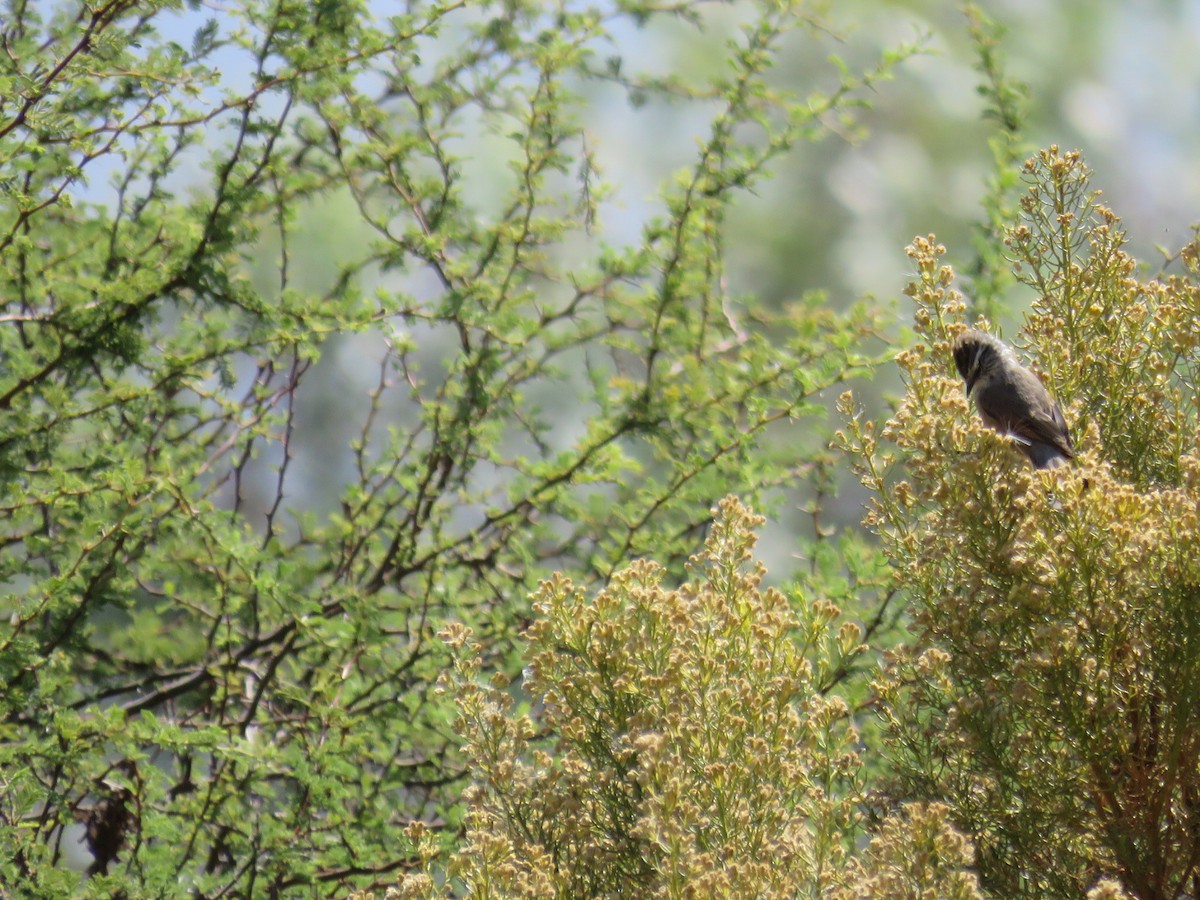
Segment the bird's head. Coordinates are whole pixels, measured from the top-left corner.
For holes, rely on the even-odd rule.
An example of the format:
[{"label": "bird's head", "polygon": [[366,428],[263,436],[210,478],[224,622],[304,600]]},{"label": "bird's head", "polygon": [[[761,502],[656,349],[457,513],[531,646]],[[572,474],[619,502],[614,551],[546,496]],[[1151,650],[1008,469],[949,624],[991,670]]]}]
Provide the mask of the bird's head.
[{"label": "bird's head", "polygon": [[1003,366],[1008,349],[1000,340],[988,334],[975,330],[968,330],[955,339],[952,349],[957,370],[966,383],[966,392],[968,396],[981,377],[985,377]]}]

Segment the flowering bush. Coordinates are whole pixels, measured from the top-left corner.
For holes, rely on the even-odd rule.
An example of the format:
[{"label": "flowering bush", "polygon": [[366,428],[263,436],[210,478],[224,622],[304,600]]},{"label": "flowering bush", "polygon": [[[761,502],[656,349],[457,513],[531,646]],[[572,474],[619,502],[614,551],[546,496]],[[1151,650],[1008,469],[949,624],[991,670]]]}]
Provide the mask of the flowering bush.
[{"label": "flowering bush", "polygon": [[912,609],[917,640],[894,656],[877,684],[888,725],[894,799],[947,801],[955,822],[974,838],[983,885],[999,897],[1077,895],[1110,875],[1139,897],[1193,895],[1200,886],[1200,480],[1197,434],[1200,303],[1196,243],[1179,255],[1185,272],[1144,282],[1136,280],[1117,217],[1098,202],[1079,154],[1048,149],[1027,163],[1023,221],[1007,237],[1019,277],[1040,291],[1023,329],[1023,341],[1075,430],[1079,464],[1041,473],[1027,467],[1007,439],[988,430],[970,412],[950,362],[949,341],[967,325],[967,305],[933,238],[917,240],[910,249],[920,276],[909,292],[916,301],[919,344],[898,356],[907,391],[895,415],[879,431],[842,399],[849,423],[841,439],[873,497],[868,523],[884,541]]},{"label": "flowering bush", "polygon": [[673,590],[664,585],[664,569],[650,562],[634,562],[593,598],[561,577],[544,583],[535,598],[536,621],[527,632],[529,665],[520,688],[494,678],[482,682],[478,648],[461,626],[446,629],[457,663],[446,684],[456,694],[475,781],[466,798],[469,806],[467,843],[448,865],[449,883],[440,889],[428,873],[409,877],[400,896],[449,896],[453,885],[473,897],[795,897],[839,889],[845,897],[874,896],[875,887],[904,885],[958,897],[974,896],[970,844],[948,824],[945,807],[911,807],[889,822],[865,859],[849,864],[862,830],[863,773],[859,737],[844,698],[823,688],[829,675],[863,652],[860,629],[820,596],[790,598],[760,584],[765,570],[750,557],[760,519],[731,497],[718,509],[703,552],[692,559],[693,579]]}]

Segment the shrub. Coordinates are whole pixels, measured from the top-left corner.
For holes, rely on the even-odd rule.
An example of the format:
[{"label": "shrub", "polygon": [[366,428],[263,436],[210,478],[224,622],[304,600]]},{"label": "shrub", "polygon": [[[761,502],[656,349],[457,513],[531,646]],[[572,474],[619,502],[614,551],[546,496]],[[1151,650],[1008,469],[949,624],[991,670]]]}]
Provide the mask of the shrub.
[{"label": "shrub", "polygon": [[996,897],[1080,895],[1105,878],[1139,897],[1178,897],[1200,890],[1200,466],[1197,439],[1200,355],[1200,271],[1194,243],[1180,253],[1181,273],[1140,282],[1115,214],[1100,204],[1080,155],[1049,148],[1027,162],[1023,218],[1006,239],[1020,278],[1040,292],[1025,322],[1023,340],[1075,431],[1079,464],[1041,473],[1028,468],[1005,438],[985,429],[968,408],[949,353],[949,342],[964,326],[964,301],[934,239],[918,239],[910,249],[920,277],[912,286],[919,343],[897,356],[906,386],[901,405],[880,431],[843,400],[849,424],[842,437],[872,498],[868,523],[883,540],[913,613],[917,639],[894,657],[879,682],[897,799],[944,802],[976,846],[981,883]]},{"label": "shrub", "polygon": [[851,861],[861,832],[863,773],[859,737],[845,700],[830,688],[830,676],[864,651],[861,629],[822,596],[789,597],[761,584],[765,569],[751,558],[755,527],[763,522],[733,498],[724,499],[703,549],[691,562],[692,579],[674,589],[664,586],[665,570],[649,561],[632,564],[594,597],[560,577],[544,583],[535,596],[535,621],[526,635],[529,666],[521,686],[482,676],[478,647],[463,627],[447,629],[457,662],[447,685],[457,699],[473,774],[465,845],[447,867],[408,877],[397,892],[403,897],[816,897],[838,888],[848,898],[904,886],[924,896],[974,897],[970,844],[947,824],[945,807],[909,808],[888,823],[864,859]]}]

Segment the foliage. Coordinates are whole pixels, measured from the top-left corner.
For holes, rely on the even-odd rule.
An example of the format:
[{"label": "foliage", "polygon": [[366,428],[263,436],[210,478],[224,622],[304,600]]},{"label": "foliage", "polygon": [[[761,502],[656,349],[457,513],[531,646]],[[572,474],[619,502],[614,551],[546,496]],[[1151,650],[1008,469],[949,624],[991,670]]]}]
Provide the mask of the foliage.
[{"label": "foliage", "polygon": [[[219,896],[367,887],[420,862],[420,848],[402,836],[414,820],[453,835],[463,770],[449,702],[432,691],[447,656],[434,636],[447,622],[472,629],[484,671],[512,672],[529,591],[555,568],[601,583],[626,559],[651,554],[674,573],[697,547],[714,499],[733,487],[755,503],[803,475],[821,437],[769,441],[775,427],[817,411],[816,393],[863,369],[878,322],[863,309],[842,316],[808,303],[768,322],[724,293],[722,220],[729,202],[796,141],[838,126],[902,53],[871,73],[835,72],[829,88],[797,99],[765,79],[785,33],[820,33],[792,2],[741,4],[751,15],[712,82],[686,87],[642,77],[621,64],[617,30],[673,18],[705,25],[693,4],[611,3],[562,8],[536,1],[412,3],[382,22],[357,0],[233,4],[219,21],[204,19],[200,4],[111,0],[83,5],[8,4],[0,60],[0,489],[0,575],[6,588],[0,638],[0,884],[18,894],[72,891],[87,866],[87,890]],[[710,118],[694,162],[663,190],[664,209],[628,247],[602,242],[605,185],[581,119],[585,91],[601,79],[639,97],[671,94]],[[374,387],[349,390],[336,374],[375,368]]]},{"label": "foliage", "polygon": [[1015,218],[1021,160],[1028,149],[1022,139],[1026,118],[1025,109],[1028,86],[1012,78],[1006,70],[1001,50],[1005,29],[975,4],[967,4],[964,8],[972,41],[978,57],[977,68],[983,78],[977,89],[986,102],[984,116],[994,121],[998,128],[989,141],[993,165],[981,203],[984,216],[974,243],[977,256],[968,273],[971,278],[971,311],[986,318],[996,319],[1004,289],[1012,281],[1012,273],[1005,254],[1003,234]]},{"label": "foliage", "polygon": [[944,804],[911,803],[890,815],[881,824],[863,855],[850,861],[847,884],[831,893],[840,900],[869,900],[873,898],[920,898],[924,900],[975,900],[984,897],[972,869],[975,854],[971,841],[955,829],[951,821],[952,810]]},{"label": "foliage", "polygon": [[[837,888],[844,897],[903,896],[975,897],[970,845],[946,823],[946,807],[908,808],[887,824],[864,858],[851,860],[860,828],[863,783],[858,735],[845,700],[829,688],[831,675],[864,650],[861,629],[822,596],[786,597],[776,589],[762,589],[763,565],[752,562],[753,528],[763,523],[733,498],[723,500],[703,551],[691,561],[692,578],[678,588],[667,589],[663,568],[643,560],[622,571],[595,597],[560,577],[544,583],[537,593],[526,653],[530,663],[521,689],[480,672],[479,648],[461,625],[448,628],[447,638],[456,649],[456,667],[448,685],[457,698],[473,772],[467,839],[440,879],[428,873],[410,876],[397,891],[399,897],[817,897]],[[534,704],[527,712],[515,708],[513,693],[527,692]]]},{"label": "foliage", "polygon": [[1040,292],[1025,322],[1024,338],[1077,433],[1078,465],[1039,472],[1023,465],[1017,452],[970,413],[951,362],[949,343],[964,327],[965,303],[934,239],[918,239],[910,249],[920,277],[911,287],[921,342],[898,356],[907,391],[896,413],[880,431],[843,400],[849,420],[842,438],[873,498],[868,523],[882,537],[914,614],[918,640],[894,657],[877,685],[888,724],[893,799],[946,802],[954,822],[975,841],[981,884],[995,897],[1079,896],[1094,886],[1096,896],[1176,897],[1195,894],[1200,884],[1200,619],[1200,462],[1196,387],[1200,364],[1200,269],[1194,244],[1181,253],[1186,272],[1139,282],[1117,217],[1092,192],[1081,156],[1051,147],[1026,163],[1022,221],[1007,236],[1020,278]]},{"label": "foliage", "polygon": [[[855,131],[853,114],[911,47],[889,53],[869,72],[835,58],[822,89],[795,94],[770,72],[785,47],[820,47],[825,25],[800,3],[413,1],[382,20],[364,0],[246,0],[209,19],[202,3],[106,1],[83,4],[8,3],[0,24],[0,541],[0,887],[15,895],[314,895],[399,882],[403,896],[980,896],[1172,897],[1200,893],[1200,553],[1200,413],[1200,242],[1178,254],[1183,273],[1141,281],[1115,214],[1098,202],[1078,154],[1046,150],[1026,164],[1019,225],[1010,228],[1024,95],[1000,65],[997,26],[973,6],[968,13],[990,111],[1001,125],[974,274],[980,312],[995,315],[1006,280],[998,234],[1020,280],[1038,292],[1023,335],[1078,434],[1079,465],[1036,473],[968,411],[946,350],[968,316],[934,238],[914,242],[918,345],[898,355],[907,393],[881,431],[847,400],[843,446],[874,499],[869,522],[896,570],[856,536],[830,537],[821,519],[833,475],[819,420],[821,392],[869,369],[882,321],[866,307],[835,314],[814,297],[773,315],[725,292],[727,213],[798,141]],[[603,144],[584,117],[601,86],[638,105],[670,99],[702,123],[695,155],[624,244],[612,236]],[[726,491],[769,511],[782,488],[807,478],[815,488],[807,570],[786,590],[768,589],[750,554],[759,520]],[[701,36],[717,20],[725,51],[705,80],[636,71],[638,28],[673,26]],[[900,599],[913,611],[914,642],[891,653],[870,698],[864,674],[896,628]]]}]

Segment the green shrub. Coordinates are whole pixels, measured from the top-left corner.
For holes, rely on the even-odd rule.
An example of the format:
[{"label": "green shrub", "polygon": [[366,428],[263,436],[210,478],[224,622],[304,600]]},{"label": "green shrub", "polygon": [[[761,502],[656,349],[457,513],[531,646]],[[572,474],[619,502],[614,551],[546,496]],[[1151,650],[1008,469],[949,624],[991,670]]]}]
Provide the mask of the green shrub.
[{"label": "green shrub", "polygon": [[[273,896],[375,886],[421,861],[404,828],[418,819],[453,841],[465,772],[449,702],[432,690],[449,657],[435,634],[449,622],[472,627],[487,670],[512,673],[530,592],[555,569],[600,583],[631,558],[650,554],[677,572],[700,544],[714,500],[735,485],[765,504],[825,450],[819,427],[798,443],[766,439],[785,422],[824,411],[816,395],[869,364],[880,320],[865,308],[839,315],[809,300],[781,313],[745,309],[724,287],[725,212],[791,145],[841,126],[903,52],[863,75],[830,66],[827,90],[791,96],[768,77],[786,36],[820,42],[820,28],[792,3],[740,4],[744,27],[717,36],[725,50],[703,83],[644,75],[622,56],[622,36],[644,26],[704,30],[707,10],[662,3],[415,2],[389,16],[361,0],[272,0],[223,5],[115,0],[98,4],[7,3],[0,28],[0,576],[0,889],[24,896],[118,889],[141,895]],[[610,193],[585,116],[597,85],[618,95],[618,116],[655,97],[689,110],[701,139],[692,160],[662,186],[655,213],[605,231]]]}]

